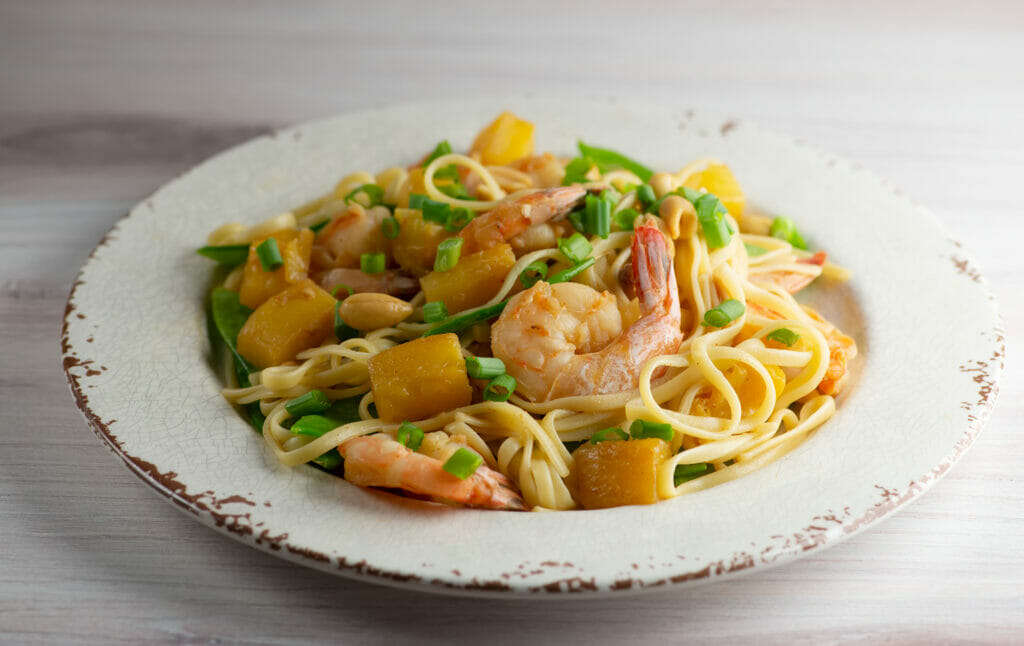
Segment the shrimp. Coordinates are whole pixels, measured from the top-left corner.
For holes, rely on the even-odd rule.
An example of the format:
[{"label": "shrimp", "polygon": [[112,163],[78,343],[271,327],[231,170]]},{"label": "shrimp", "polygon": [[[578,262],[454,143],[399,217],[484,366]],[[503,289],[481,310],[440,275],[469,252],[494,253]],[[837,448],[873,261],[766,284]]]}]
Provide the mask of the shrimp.
[{"label": "shrimp", "polygon": [[[751,274],[749,278],[751,282],[763,287],[779,286],[791,294],[796,293],[811,283],[819,275],[815,273],[810,273],[791,271],[772,271],[761,273]],[[823,251],[819,251],[809,258],[798,258],[795,263],[811,265],[823,266],[827,259],[827,254]]]},{"label": "shrimp", "polygon": [[577,185],[535,191],[512,200],[505,200],[493,209],[475,218],[458,233],[464,241],[462,253],[467,254],[491,248],[519,234],[532,225],[547,221],[566,214],[574,208],[587,195],[588,189]]},{"label": "shrimp", "polygon": [[312,253],[312,266],[321,270],[336,268],[359,268],[361,254],[386,251],[387,241],[381,229],[381,222],[390,215],[388,208],[381,206],[368,209],[359,204],[349,204],[343,212],[335,216],[316,237]]},{"label": "shrimp", "polygon": [[491,340],[493,355],[504,360],[508,373],[518,381],[518,391],[535,402],[569,396],[618,393],[634,389],[644,364],[653,357],[676,352],[683,339],[680,304],[668,241],[655,225],[648,223],[636,227],[632,241],[633,273],[642,317],[624,330],[614,297],[581,284],[540,282],[513,297],[493,327]]},{"label": "shrimp", "polygon": [[[376,274],[367,274],[356,268],[336,268],[314,274],[313,279],[325,290],[330,292],[340,285],[350,288],[353,293],[383,293],[406,298],[413,296],[419,291],[420,287],[419,283],[416,279],[402,274],[394,270],[389,270]],[[339,291],[337,295],[339,300],[344,298],[345,292]]]},{"label": "shrimp", "polygon": [[343,443],[338,448],[345,460],[345,479],[359,486],[399,488],[409,492],[469,506],[493,509],[526,510],[525,503],[508,478],[499,472],[482,465],[469,477],[461,479],[445,471],[441,460],[413,451],[384,433],[353,438]]}]

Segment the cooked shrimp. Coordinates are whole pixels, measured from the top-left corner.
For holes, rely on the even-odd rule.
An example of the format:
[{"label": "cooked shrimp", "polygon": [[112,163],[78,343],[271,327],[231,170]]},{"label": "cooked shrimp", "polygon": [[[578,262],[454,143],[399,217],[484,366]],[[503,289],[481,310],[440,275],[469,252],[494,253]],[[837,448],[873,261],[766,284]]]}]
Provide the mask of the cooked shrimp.
[{"label": "cooked shrimp", "polygon": [[625,331],[613,296],[576,283],[549,284],[541,282],[513,297],[492,329],[492,348],[494,355],[504,361],[508,371],[518,382],[518,391],[534,401],[544,401],[567,396],[618,393],[634,389],[643,366],[652,357],[675,352],[682,341],[680,302],[667,239],[652,223],[636,227],[632,243],[633,275],[642,316]]},{"label": "cooked shrimp", "polygon": [[469,477],[461,479],[445,471],[440,460],[411,450],[384,433],[352,438],[337,447],[344,458],[345,479],[359,486],[398,488],[417,494],[469,506],[493,509],[525,510],[525,503],[508,478],[499,472],[482,465]]},{"label": "cooked shrimp", "polygon": [[[793,295],[811,283],[821,273],[788,271],[771,271],[773,272],[754,273],[750,274],[750,281],[763,287],[779,286]],[[798,258],[795,263],[811,265],[823,266],[827,259],[827,254],[823,251],[819,251],[809,258]]]},{"label": "cooked shrimp", "polygon": [[[389,270],[376,274],[367,274],[356,268],[337,268],[313,274],[313,279],[324,289],[330,292],[340,285],[348,287],[355,293],[384,293],[405,298],[415,295],[420,289],[419,282],[414,278],[402,274],[395,270]],[[338,291],[337,298],[342,299],[345,295],[345,291]]]},{"label": "cooked shrimp", "polygon": [[315,240],[312,253],[312,264],[314,268],[322,270],[337,268],[358,268],[361,255],[365,253],[382,252],[387,249],[387,241],[381,229],[381,222],[391,214],[386,207],[380,206],[367,209],[358,204],[350,204],[319,232]]},{"label": "cooked shrimp", "polygon": [[493,209],[473,219],[458,235],[464,240],[462,253],[467,254],[493,247],[512,238],[532,225],[544,222],[568,213],[583,199],[587,192],[586,188],[579,186],[568,186],[536,191],[511,200],[505,200]]}]

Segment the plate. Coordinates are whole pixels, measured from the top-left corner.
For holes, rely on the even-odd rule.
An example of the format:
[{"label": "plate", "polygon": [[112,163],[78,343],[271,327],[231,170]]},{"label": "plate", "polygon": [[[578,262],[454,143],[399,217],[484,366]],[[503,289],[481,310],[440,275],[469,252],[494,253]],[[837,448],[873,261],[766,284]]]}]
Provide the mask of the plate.
[{"label": "plate", "polygon": [[[691,584],[763,570],[813,552],[865,529],[924,492],[952,467],[978,434],[994,403],[1003,354],[1003,333],[994,302],[968,254],[944,232],[933,216],[889,185],[857,166],[751,124],[667,107],[603,101],[521,96],[410,104],[356,112],[275,132],[218,155],[165,185],[115,226],[87,260],[69,297],[62,338],[64,365],[73,395],[93,430],[142,481],[205,524],[250,545],[306,566],[367,581],[440,592],[502,596],[618,595]],[[577,138],[625,152],[654,168],[675,169],[700,156],[715,156],[730,164],[748,195],[762,211],[791,215],[811,242],[854,273],[852,280],[836,289],[811,291],[805,296],[858,341],[860,350],[849,389],[840,398],[837,415],[786,458],[742,479],[660,504],[597,511],[525,514],[448,508],[361,489],[312,468],[278,465],[261,440],[219,394],[221,383],[211,367],[203,304],[214,267],[195,253],[210,230],[227,221],[257,222],[328,191],[344,173],[408,163],[443,138],[464,150],[477,130],[506,108],[536,123],[537,148],[571,154]]]}]

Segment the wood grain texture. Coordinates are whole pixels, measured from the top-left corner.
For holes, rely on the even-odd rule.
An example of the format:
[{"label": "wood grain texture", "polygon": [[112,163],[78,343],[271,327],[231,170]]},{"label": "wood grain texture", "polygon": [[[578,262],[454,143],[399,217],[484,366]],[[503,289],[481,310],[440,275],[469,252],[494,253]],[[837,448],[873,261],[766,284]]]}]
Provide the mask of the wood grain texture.
[{"label": "wood grain texture", "polygon": [[[49,643],[291,643],[317,640],[365,643],[705,641],[708,637],[778,643],[1019,641],[1024,625],[1024,490],[1021,486],[1024,372],[1015,364],[1024,327],[1021,182],[1024,171],[1024,12],[1018,3],[860,3],[844,8],[807,3],[705,3],[695,8],[655,2],[564,4],[529,1],[512,5],[364,3],[357,9],[333,3],[133,2],[0,2],[0,408],[5,414],[0,452],[0,641]],[[985,431],[958,466],[924,497],[872,530],[800,561],[749,577],[648,597],[565,603],[452,599],[361,584],[307,570],[241,546],[175,511],[117,463],[89,431],[68,395],[59,363],[58,336],[65,298],[78,269],[100,237],[134,204],[191,164],[269,128],[359,107],[417,98],[504,91],[612,95],[717,111],[783,131],[870,168],[934,211],[943,225],[972,252],[998,300],[1008,335],[1009,360],[999,401]]]}]

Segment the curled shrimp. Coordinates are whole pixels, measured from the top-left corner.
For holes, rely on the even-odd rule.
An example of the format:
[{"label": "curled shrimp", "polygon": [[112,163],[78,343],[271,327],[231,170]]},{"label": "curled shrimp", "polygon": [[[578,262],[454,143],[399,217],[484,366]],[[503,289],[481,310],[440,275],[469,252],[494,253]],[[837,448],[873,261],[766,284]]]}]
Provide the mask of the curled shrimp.
[{"label": "curled shrimp", "polygon": [[321,270],[336,268],[359,268],[360,258],[364,253],[383,252],[387,247],[387,241],[381,229],[381,222],[390,215],[388,208],[381,206],[368,209],[359,204],[350,204],[340,213],[335,216],[318,234],[314,242],[312,254],[312,263],[315,268]]},{"label": "curled shrimp", "polygon": [[463,480],[445,471],[441,460],[413,451],[384,433],[353,438],[343,443],[337,448],[345,460],[345,479],[359,486],[399,488],[412,493],[469,506],[493,509],[522,510],[526,508],[524,501],[506,476],[484,465]]},{"label": "curled shrimp", "polygon": [[[353,293],[383,293],[404,298],[414,296],[420,289],[419,283],[416,279],[402,274],[394,270],[386,270],[377,274],[367,274],[356,268],[336,268],[314,274],[313,278],[325,291],[332,292],[340,285],[351,289]],[[346,292],[340,290],[336,295],[339,300],[345,298]]]},{"label": "curled shrimp", "polygon": [[464,241],[462,253],[467,254],[493,247],[510,239],[535,224],[541,223],[566,214],[574,208],[587,194],[588,190],[581,186],[575,185],[535,191],[514,199],[505,200],[493,209],[475,218],[458,233]]},{"label": "curled shrimp", "polygon": [[632,241],[633,275],[642,317],[624,330],[613,296],[580,284],[570,283],[548,284],[542,281],[512,298],[492,329],[492,352],[505,362],[508,371],[518,382],[518,391],[536,402],[570,396],[618,393],[634,389],[643,366],[652,357],[676,352],[683,339],[679,298],[668,241],[655,225],[648,223],[636,227]]}]

